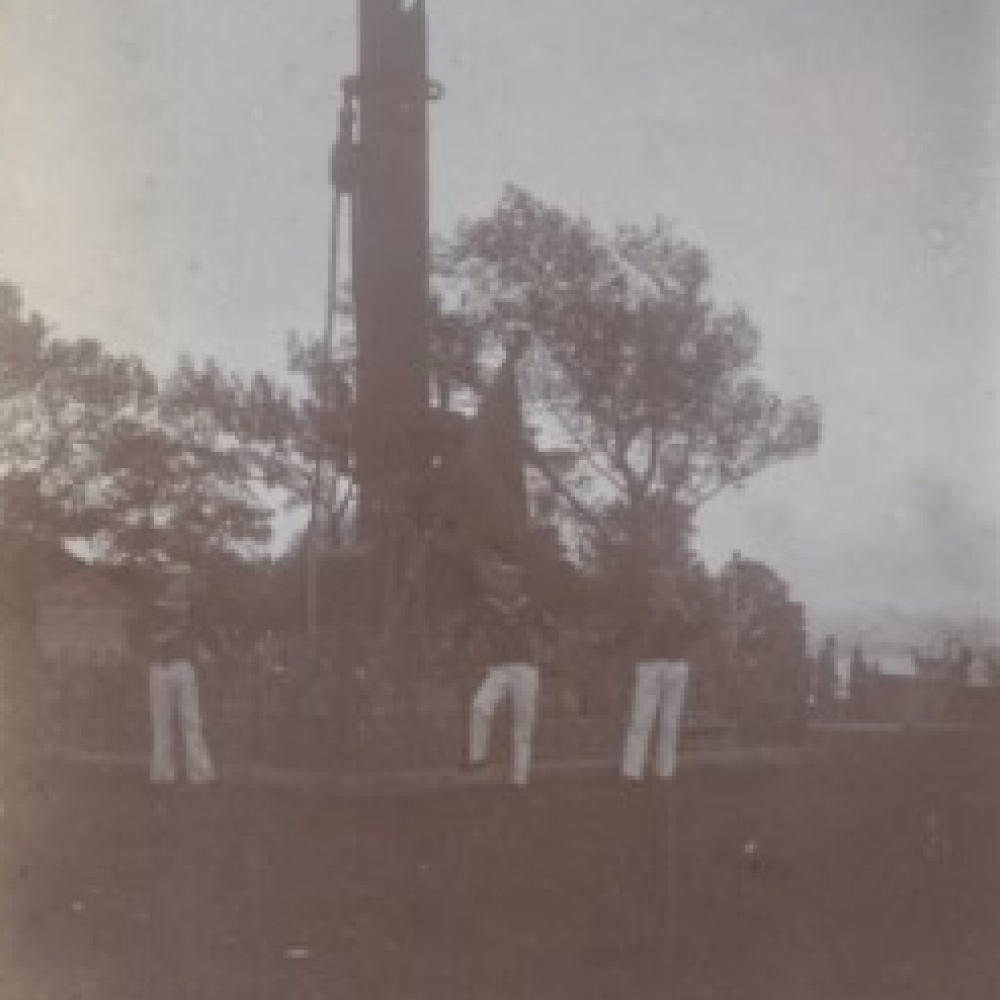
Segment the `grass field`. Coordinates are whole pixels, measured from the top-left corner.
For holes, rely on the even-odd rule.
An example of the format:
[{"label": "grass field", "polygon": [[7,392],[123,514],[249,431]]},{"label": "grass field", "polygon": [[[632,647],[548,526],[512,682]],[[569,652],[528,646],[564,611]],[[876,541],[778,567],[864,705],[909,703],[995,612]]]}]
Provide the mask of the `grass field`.
[{"label": "grass field", "polygon": [[155,793],[135,774],[65,766],[23,769],[6,780],[2,835],[3,948],[0,999],[11,1000],[572,1000],[989,1000],[1000,996],[1000,757],[996,747],[965,736],[844,736],[831,748],[772,761],[709,767],[686,762],[667,796],[662,786],[623,787],[610,773],[541,778],[523,794],[493,782],[383,794],[280,789],[244,784]]}]

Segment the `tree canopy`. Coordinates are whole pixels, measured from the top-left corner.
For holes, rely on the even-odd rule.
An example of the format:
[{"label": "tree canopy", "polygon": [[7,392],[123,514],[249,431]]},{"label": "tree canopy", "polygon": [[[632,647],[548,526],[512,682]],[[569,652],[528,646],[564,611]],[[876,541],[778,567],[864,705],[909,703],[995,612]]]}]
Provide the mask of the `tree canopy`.
[{"label": "tree canopy", "polygon": [[68,341],[55,337],[38,315],[25,315],[19,291],[11,284],[0,284],[0,520],[5,531],[44,540],[80,537],[92,541],[111,559],[196,558],[205,553],[266,541],[269,530],[268,484],[293,482],[283,439],[296,431],[295,413],[288,399],[261,376],[248,388],[210,359],[199,366],[183,355],[169,377],[159,381],[135,355],[115,356],[94,340]]},{"label": "tree canopy", "polygon": [[[665,537],[679,544],[686,536],[676,525],[725,488],[741,485],[773,463],[807,453],[819,443],[819,407],[808,397],[785,401],[767,389],[755,370],[762,337],[742,308],[721,308],[711,296],[709,260],[703,251],[676,236],[662,219],[646,227],[622,225],[609,235],[599,233],[587,219],[574,218],[516,188],[509,188],[490,217],[462,225],[440,254],[443,284],[451,289],[451,300],[483,330],[514,321],[529,324],[535,338],[526,385],[541,427],[576,453],[572,475],[559,479],[566,514],[609,544],[625,545],[639,559]],[[551,482],[554,478],[539,454],[535,456]]]},{"label": "tree canopy", "polygon": [[[551,537],[571,538],[584,564],[599,575],[642,583],[657,566],[690,562],[693,512],[723,490],[741,485],[771,465],[807,453],[819,444],[821,414],[812,398],[784,400],[766,387],[758,372],[761,333],[743,309],[720,306],[713,297],[708,256],[661,221],[604,232],[516,188],[508,188],[490,216],[463,224],[436,245],[430,364],[439,409],[455,406],[458,393],[483,400],[486,360],[511,322],[531,331],[531,346],[521,364],[521,388],[530,414],[525,456],[532,467],[533,514]],[[170,375],[157,378],[137,355],[114,355],[97,341],[58,339],[39,316],[25,313],[18,289],[0,282],[0,528],[48,539],[82,536],[101,543],[110,559],[129,560],[168,557],[198,561],[262,544],[283,507],[313,507],[333,522],[348,510],[355,467],[354,368],[350,354],[332,361],[319,343],[293,338],[289,344],[287,377],[258,372],[246,380],[211,359],[198,363],[182,355]]]}]

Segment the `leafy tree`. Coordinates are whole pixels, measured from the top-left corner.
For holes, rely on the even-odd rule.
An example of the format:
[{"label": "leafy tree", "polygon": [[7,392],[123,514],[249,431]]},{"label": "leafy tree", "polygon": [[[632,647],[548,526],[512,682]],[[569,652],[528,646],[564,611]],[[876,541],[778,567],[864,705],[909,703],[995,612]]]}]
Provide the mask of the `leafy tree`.
[{"label": "leafy tree", "polygon": [[[696,509],[724,489],[742,484],[771,464],[806,453],[817,445],[820,432],[819,410],[813,399],[780,400],[755,374],[761,335],[742,309],[722,309],[711,296],[709,262],[704,252],[677,237],[661,219],[646,227],[622,226],[609,236],[516,188],[509,188],[491,217],[460,226],[443,261],[454,294],[481,328],[495,328],[512,320],[529,323],[535,334],[528,389],[541,419],[578,452],[574,475],[558,482],[566,512],[604,545],[621,547],[635,570],[679,556],[677,522],[690,522]],[[657,552],[656,541],[669,538],[672,551]]]},{"label": "leafy tree", "polygon": [[5,283],[0,288],[0,521],[7,532],[41,541],[83,536],[101,544],[108,558],[135,562],[164,556],[194,560],[213,550],[230,550],[267,540],[271,512],[265,487],[272,480],[276,433],[273,423],[254,430],[254,397],[212,360],[199,366],[184,356],[168,379],[158,382],[138,357],[112,355],[94,340],[67,341],[54,337],[38,315],[25,316],[18,290]]},{"label": "leafy tree", "polygon": [[749,724],[792,731],[802,722],[807,684],[807,641],[803,606],[791,599],[788,585],[775,571],[762,562],[736,557],[719,574],[716,593],[717,617],[726,624],[719,634],[720,644],[711,657],[723,704],[730,714],[743,719]]},{"label": "leafy tree", "polygon": [[113,358],[93,340],[67,342],[55,339],[38,315],[24,316],[19,291],[10,284],[0,284],[0,521],[7,530],[47,539],[90,533],[102,522],[95,490],[101,484],[105,446],[118,422],[136,418],[155,400],[156,382],[136,357]]},{"label": "leafy tree", "polygon": [[[301,374],[305,382],[305,392],[296,406],[294,420],[286,423],[285,454],[293,457],[285,466],[282,482],[292,504],[309,506],[331,541],[343,532],[342,526],[354,496],[354,406],[355,358],[353,352],[330,355],[321,341],[305,341],[293,335],[288,341],[288,360],[290,372]],[[268,402],[261,408],[266,412],[272,405]],[[265,384],[258,378],[258,390]],[[264,398],[274,397],[271,389]]]}]

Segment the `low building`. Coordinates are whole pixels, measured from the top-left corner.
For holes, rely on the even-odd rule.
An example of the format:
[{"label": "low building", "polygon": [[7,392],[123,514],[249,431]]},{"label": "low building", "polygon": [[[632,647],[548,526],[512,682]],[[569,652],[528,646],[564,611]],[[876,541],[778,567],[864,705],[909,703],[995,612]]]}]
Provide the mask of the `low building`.
[{"label": "low building", "polygon": [[132,626],[137,610],[136,602],[127,592],[106,578],[100,570],[80,566],[67,575],[40,586],[36,593],[37,633],[40,650],[47,661],[54,663],[83,665],[121,660],[128,651]]}]

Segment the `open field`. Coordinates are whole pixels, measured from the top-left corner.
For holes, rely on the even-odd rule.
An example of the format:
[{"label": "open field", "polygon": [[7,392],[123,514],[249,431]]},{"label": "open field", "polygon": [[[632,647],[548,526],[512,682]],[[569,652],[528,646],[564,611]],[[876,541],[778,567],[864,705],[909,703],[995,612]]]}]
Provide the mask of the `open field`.
[{"label": "open field", "polygon": [[777,761],[754,759],[709,768],[686,760],[668,799],[657,786],[626,790],[608,772],[542,777],[523,794],[489,781],[392,794],[268,788],[246,783],[155,793],[133,772],[62,766],[21,768],[6,778],[2,839],[1,1000],[520,1000],[638,1000],[665,996],[689,1000],[987,1000],[1000,995],[1000,748],[964,735],[857,735]]}]

